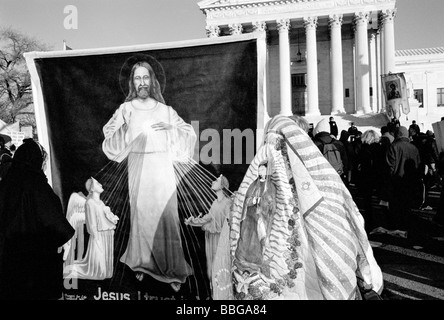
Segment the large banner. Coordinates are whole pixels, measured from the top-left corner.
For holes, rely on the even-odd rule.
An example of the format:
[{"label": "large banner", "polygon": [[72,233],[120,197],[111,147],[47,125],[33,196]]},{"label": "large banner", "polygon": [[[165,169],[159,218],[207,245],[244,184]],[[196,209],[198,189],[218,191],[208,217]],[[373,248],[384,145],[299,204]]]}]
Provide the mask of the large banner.
[{"label": "large banner", "polygon": [[386,109],[387,115],[391,118],[399,119],[401,115],[401,112],[407,116],[410,112],[410,108],[408,100],[407,86],[405,78],[404,73],[391,73],[387,75],[382,75],[382,84],[383,90],[386,100]]},{"label": "large banner", "polygon": [[[229,193],[237,190],[254,155],[257,135],[264,126],[265,40],[264,35],[250,34],[236,37],[228,37],[129,47],[51,52],[31,52],[25,54],[32,80],[39,141],[48,151],[50,158],[47,175],[52,186],[61,199],[68,218],[77,231],[72,241],[65,246],[65,299],[117,299],[122,300],[211,299],[211,276],[208,272],[207,236],[203,229],[185,225],[184,220],[206,213],[214,199],[210,183],[222,174],[229,182]],[[130,98],[132,85],[155,77],[163,101],[151,106],[138,105],[136,99]],[[189,159],[169,157],[188,148]]]}]

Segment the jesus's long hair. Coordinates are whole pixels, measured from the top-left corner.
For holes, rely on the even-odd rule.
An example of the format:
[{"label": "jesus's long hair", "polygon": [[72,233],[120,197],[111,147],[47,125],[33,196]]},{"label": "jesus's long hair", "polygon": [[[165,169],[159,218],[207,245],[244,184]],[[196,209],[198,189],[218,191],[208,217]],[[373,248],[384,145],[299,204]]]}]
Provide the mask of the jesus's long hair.
[{"label": "jesus's long hair", "polygon": [[143,67],[147,69],[149,73],[150,77],[149,96],[158,101],[165,104],[165,102],[161,92],[161,88],[154,71],[150,64],[145,61],[138,62],[132,67],[129,79],[129,91],[128,95],[125,100],[126,102],[131,101],[137,97],[137,87],[136,89],[133,81],[135,70],[139,67]]}]

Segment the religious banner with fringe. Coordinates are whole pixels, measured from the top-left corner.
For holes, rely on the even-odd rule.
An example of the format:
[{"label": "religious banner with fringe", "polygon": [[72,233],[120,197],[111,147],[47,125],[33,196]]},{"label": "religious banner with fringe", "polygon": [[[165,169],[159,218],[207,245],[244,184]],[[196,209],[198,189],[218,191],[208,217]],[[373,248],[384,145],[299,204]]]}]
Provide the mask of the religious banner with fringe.
[{"label": "religious banner with fringe", "polygon": [[405,78],[404,73],[389,73],[389,74],[381,76],[382,80],[382,86],[385,98],[386,104],[386,110],[387,114],[390,118],[394,118],[399,119],[401,115],[401,112],[407,116],[410,112],[410,108],[408,98],[407,86]]},{"label": "religious banner with fringe", "polygon": [[[350,193],[337,173],[320,152],[309,136],[288,117],[278,114],[270,120],[265,129],[263,142],[250,166],[234,199],[232,214],[231,239],[231,256],[233,260],[233,277],[236,284],[233,288],[233,294],[236,300],[284,299],[305,300],[361,300],[360,290],[364,287],[378,295],[383,291],[383,275],[376,261],[364,227],[364,220]],[[276,209],[273,213],[273,218],[265,219],[270,231],[265,242],[248,234],[254,233],[255,226],[254,221],[259,221],[263,214],[259,207],[255,211],[249,201],[252,187],[256,184],[260,174],[260,167],[267,162],[267,180],[274,186],[273,190]],[[245,246],[259,254],[253,255],[248,251],[241,249]]]},{"label": "religious banner with fringe", "polygon": [[[219,223],[213,228],[194,228],[183,222],[191,217],[205,217],[216,198],[212,183],[222,173],[229,181],[228,195],[239,186],[255,151],[256,130],[261,129],[265,111],[264,84],[266,53],[265,35],[255,33],[234,37],[225,37],[126,47],[79,50],[68,50],[49,52],[30,52],[25,54],[31,76],[39,142],[48,150],[49,159],[46,173],[50,183],[66,209],[67,218],[76,230],[76,235],[65,247],[65,298],[95,300],[203,300],[212,298],[212,281],[209,277],[206,245],[218,237],[208,238],[205,230],[219,230]],[[150,82],[150,97],[155,97],[156,103],[143,109],[134,99],[143,95],[140,91],[131,99],[132,89],[141,78],[136,72],[145,71],[144,79],[157,79]],[[102,192],[99,224],[93,226],[107,232],[96,239],[87,205],[93,191],[91,186]]]}]

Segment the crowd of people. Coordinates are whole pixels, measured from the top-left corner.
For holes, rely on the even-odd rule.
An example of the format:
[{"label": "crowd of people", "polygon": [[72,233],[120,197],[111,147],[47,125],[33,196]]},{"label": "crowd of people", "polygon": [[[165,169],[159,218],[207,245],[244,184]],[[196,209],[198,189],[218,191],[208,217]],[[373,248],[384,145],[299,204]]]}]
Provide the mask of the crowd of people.
[{"label": "crowd of people", "polygon": [[[379,227],[374,220],[372,200],[375,196],[386,209],[389,230],[396,230],[398,235],[408,237],[411,209],[432,210],[426,194],[431,190],[442,190],[444,173],[444,152],[439,153],[434,135],[431,131],[422,132],[414,120],[408,129],[395,121],[390,121],[378,131],[373,129],[362,132],[352,122],[347,130],[340,130],[333,117],[319,121],[313,128],[304,117],[291,116],[296,125],[308,134],[308,141],[312,140],[314,149],[320,151],[340,177],[339,183],[345,185],[344,190],[352,188],[364,199],[359,209],[364,220],[363,232],[370,234]],[[0,183],[0,298],[58,299],[61,292],[61,262],[60,247],[73,236],[74,231],[66,219],[59,199],[47,182],[44,172],[46,161],[46,153],[43,147],[32,139],[26,139],[16,152],[7,148],[4,141],[0,140],[0,152],[4,176]],[[442,192],[434,222],[442,225],[444,221],[444,197]],[[240,236],[237,253],[241,252],[243,235],[252,228],[245,229],[244,218],[240,218],[237,226]],[[258,257],[264,258],[268,253],[268,244],[259,241],[258,246]],[[251,258],[251,240],[241,258],[236,255],[241,264],[243,258]],[[321,216],[329,202],[320,205],[315,213]],[[295,157],[289,157],[289,163],[296,168],[300,164]],[[312,179],[324,171],[322,162],[318,162],[317,173]],[[278,128],[291,139],[292,135],[279,123]],[[210,260],[216,259],[214,248],[207,253]],[[257,230],[258,234],[268,238],[268,231]],[[297,153],[300,147],[295,140],[292,145]],[[302,209],[307,199],[298,198]],[[320,298],[325,296],[322,288],[318,288]],[[208,268],[208,276],[212,279],[212,270]],[[268,161],[280,159],[268,156]],[[324,176],[331,176],[330,171],[325,171]],[[279,118],[272,123],[286,120]],[[29,263],[33,263],[33,268],[29,269]],[[235,218],[232,227],[236,228]],[[260,167],[266,162],[260,162]]]},{"label": "crowd of people", "polygon": [[[307,122],[304,127],[317,146],[327,159],[337,170],[348,188],[354,188],[363,200],[361,211],[365,219],[366,231],[370,232],[379,226],[375,225],[372,203],[372,198],[377,196],[380,205],[386,208],[389,229],[401,231],[397,233],[407,236],[409,227],[409,218],[412,209],[425,210],[433,210],[429,202],[429,191],[434,190],[441,191],[444,172],[444,152],[439,153],[434,133],[430,129],[422,133],[419,126],[414,119],[408,129],[400,125],[399,121],[393,120],[389,122],[379,130],[371,129],[361,132],[352,121],[347,129],[339,130],[333,116],[322,120],[311,130]],[[444,199],[441,201],[434,219],[436,223],[443,224]],[[328,144],[333,145],[337,151],[337,157],[330,157],[331,150],[325,150]]]},{"label": "crowd of people", "polygon": [[[362,132],[352,122],[347,130],[339,130],[334,118],[324,119],[312,127],[304,117],[277,115],[267,123],[263,140],[238,189],[231,198],[224,195],[230,184],[222,175],[212,183],[212,190],[217,196],[206,215],[190,216],[183,223],[190,227],[201,227],[205,234],[205,253],[207,260],[207,274],[213,298],[245,300],[272,299],[312,300],[325,299],[335,300],[364,299],[370,294],[379,295],[383,289],[382,272],[375,259],[367,236],[376,226],[373,221],[372,199],[375,194],[388,209],[389,228],[405,233],[409,228],[409,216],[411,208],[430,209],[425,194],[433,188],[442,186],[440,175],[444,175],[444,154],[439,154],[432,131],[422,133],[415,123],[408,129],[393,120],[378,132],[372,129]],[[127,158],[128,192],[131,216],[128,239],[125,251],[118,260],[133,270],[137,280],[142,281],[146,275],[170,286],[177,293],[195,272],[185,256],[179,218],[175,164],[190,155],[196,141],[196,132],[163,99],[161,86],[152,65],[136,57],[127,61],[129,91],[126,98],[103,128],[104,138],[102,150],[109,160],[120,163]],[[25,139],[15,152],[0,138],[0,299],[60,299],[63,291],[63,249],[76,232],[66,217],[61,201],[48,182],[45,173],[47,154],[44,148],[32,139]],[[73,265],[79,279],[100,280],[113,277],[114,230],[119,219],[100,199],[103,188],[99,181],[92,178],[87,180],[88,197],[84,200],[86,226],[90,236],[85,257]],[[354,186],[364,199],[362,208],[358,209],[349,191]],[[189,183],[190,192],[194,191],[193,184]]]}]

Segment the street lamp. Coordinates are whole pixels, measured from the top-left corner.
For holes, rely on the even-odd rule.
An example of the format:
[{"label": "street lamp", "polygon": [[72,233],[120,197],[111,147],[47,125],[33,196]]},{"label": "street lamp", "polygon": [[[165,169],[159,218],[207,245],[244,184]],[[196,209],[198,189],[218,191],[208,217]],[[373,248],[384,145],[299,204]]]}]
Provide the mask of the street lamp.
[{"label": "street lamp", "polygon": [[301,63],[302,61],[302,55],[300,51],[299,30],[298,31],[298,49],[296,62]]}]

